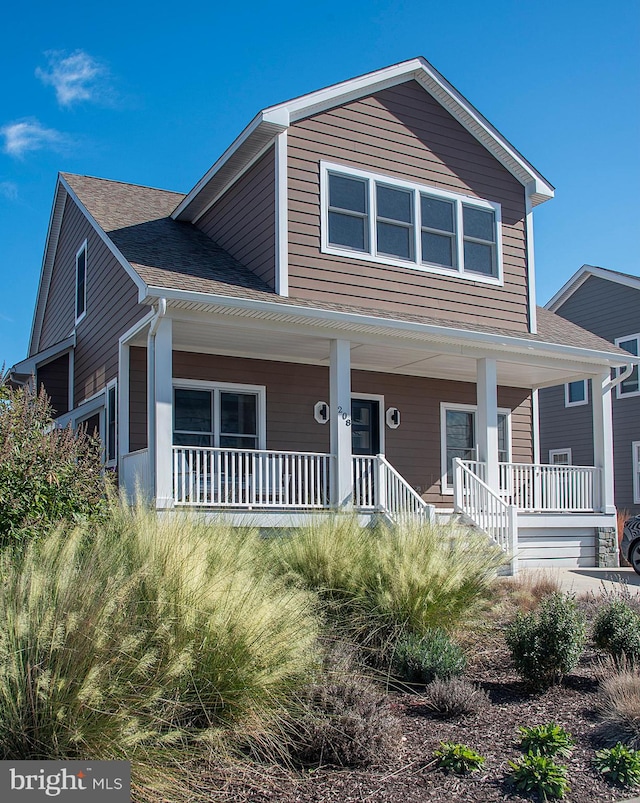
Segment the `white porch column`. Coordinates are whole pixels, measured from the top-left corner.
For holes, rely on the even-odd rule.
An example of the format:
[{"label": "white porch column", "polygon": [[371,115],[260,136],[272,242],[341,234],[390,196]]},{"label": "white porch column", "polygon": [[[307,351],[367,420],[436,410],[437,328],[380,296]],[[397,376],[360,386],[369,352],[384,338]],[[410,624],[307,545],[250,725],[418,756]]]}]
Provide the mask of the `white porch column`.
[{"label": "white porch column", "polygon": [[330,349],[330,444],[331,454],[335,456],[333,490],[333,505],[342,508],[351,506],[353,499],[352,439],[351,428],[351,386],[350,341],[332,339]]},{"label": "white porch column", "polygon": [[611,390],[611,380],[609,372],[592,377],[593,440],[594,446],[594,466],[601,469],[601,480],[600,501],[602,511],[607,514],[615,513],[614,494],[613,428],[612,423]]},{"label": "white porch column", "polygon": [[498,443],[497,398],[497,364],[495,359],[484,358],[477,360],[477,412],[476,421],[477,431],[476,436],[478,447],[478,460],[486,463],[486,483],[494,492],[499,492]]},{"label": "white porch column", "polygon": [[172,458],[172,416],[173,402],[172,379],[172,320],[167,317],[161,317],[148,339],[148,396],[149,448],[150,468],[154,478],[156,508],[173,507]]}]

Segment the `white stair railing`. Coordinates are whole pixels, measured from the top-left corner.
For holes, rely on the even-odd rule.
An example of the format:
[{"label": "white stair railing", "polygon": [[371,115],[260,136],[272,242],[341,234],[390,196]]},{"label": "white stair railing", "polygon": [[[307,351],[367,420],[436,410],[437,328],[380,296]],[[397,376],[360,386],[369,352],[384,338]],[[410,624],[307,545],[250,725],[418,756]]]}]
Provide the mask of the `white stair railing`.
[{"label": "white stair railing", "polygon": [[413,489],[396,469],[381,455],[353,456],[354,506],[361,510],[376,510],[385,514],[395,522],[405,518],[410,518],[431,521],[434,515],[434,508],[423,500],[421,496]]},{"label": "white stair railing", "polygon": [[[461,514],[477,527],[488,535],[508,554],[515,556],[517,548],[517,506],[507,504],[500,495],[493,490],[459,458],[454,458],[454,510]],[[512,569],[515,573],[515,558],[512,558]]]}]

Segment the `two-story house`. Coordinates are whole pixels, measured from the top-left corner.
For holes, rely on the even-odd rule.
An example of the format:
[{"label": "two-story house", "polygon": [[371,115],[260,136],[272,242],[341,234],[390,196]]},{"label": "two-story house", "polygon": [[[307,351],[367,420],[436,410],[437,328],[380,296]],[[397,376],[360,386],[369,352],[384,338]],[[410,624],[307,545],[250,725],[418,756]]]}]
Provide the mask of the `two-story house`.
[{"label": "two-story house", "polygon": [[[617,345],[635,356],[640,355],[640,277],[584,264],[546,305],[547,309]],[[558,465],[593,465],[592,404],[593,391],[590,378],[586,377],[540,392],[539,402],[541,456],[543,461]],[[640,387],[637,366],[618,384],[612,398],[615,483],[614,498],[617,510],[640,514]]]},{"label": "two-story house", "polygon": [[[187,195],[85,176],[59,175],[39,287],[28,358],[14,369],[19,374],[34,373],[53,398],[61,423],[99,425],[108,466],[117,466],[121,484],[132,494],[137,484],[159,509],[191,507],[208,511],[235,511],[235,520],[293,522],[317,510],[354,508],[367,515],[432,517],[436,511],[461,513],[524,562],[596,563],[599,543],[610,543],[615,522],[611,438],[611,371],[635,359],[624,351],[535,304],[533,208],[553,197],[553,186],[426,60],[417,58],[261,110]],[[589,375],[595,384],[593,465],[572,468],[541,465],[534,449],[532,390]]]}]

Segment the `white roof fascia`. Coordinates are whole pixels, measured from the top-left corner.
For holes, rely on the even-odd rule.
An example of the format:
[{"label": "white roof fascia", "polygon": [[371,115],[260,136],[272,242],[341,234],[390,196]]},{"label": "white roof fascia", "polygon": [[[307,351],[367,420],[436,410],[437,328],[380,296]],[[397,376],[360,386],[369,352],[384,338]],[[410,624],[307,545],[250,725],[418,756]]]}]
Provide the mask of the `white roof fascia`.
[{"label": "white roof fascia", "polygon": [[497,334],[398,320],[310,307],[306,307],[241,298],[150,286],[148,300],[162,297],[166,299],[234,309],[301,317],[314,324],[325,322],[354,323],[402,333],[414,333],[419,335],[440,337],[462,344],[478,345],[523,354],[535,352],[554,358],[564,357],[611,367],[619,367],[633,363],[640,364],[640,358],[629,354],[622,355],[570,345],[564,345],[501,334]]},{"label": "white roof fascia", "polygon": [[71,335],[64,340],[47,348],[41,352],[36,353],[16,364],[11,369],[11,373],[28,374],[33,374],[37,368],[61,356],[72,349],[76,347],[76,336],[74,331]]},{"label": "white roof fascia", "polygon": [[54,261],[67,195],[58,176],[54,195],[54,199],[47,232],[34,313],[30,335],[28,354],[32,355],[38,351],[44,314],[44,309],[49,290]]},{"label": "white roof fascia", "polygon": [[602,279],[640,290],[640,277],[625,276],[611,270],[585,264],[580,268],[546,304],[545,308],[553,312],[557,311],[587,280],[591,276],[597,277]]},{"label": "white roof fascia", "polygon": [[147,296],[147,286],[143,280],[91,214],[73,190],[65,179],[61,176],[60,181],[69,195],[76,204],[102,241],[117,260],[135,284],[138,289],[138,300],[140,301]]}]

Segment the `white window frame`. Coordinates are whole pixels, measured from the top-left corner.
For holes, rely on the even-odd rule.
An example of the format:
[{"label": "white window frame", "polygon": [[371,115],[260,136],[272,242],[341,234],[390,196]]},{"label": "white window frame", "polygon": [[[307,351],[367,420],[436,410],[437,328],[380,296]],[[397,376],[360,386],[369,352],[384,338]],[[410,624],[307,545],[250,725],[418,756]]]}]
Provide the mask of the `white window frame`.
[{"label": "white window frame", "polygon": [[[117,378],[109,382],[105,389],[104,428],[104,436],[103,441],[105,461],[105,467],[110,468],[117,466],[118,456],[118,399]],[[110,392],[115,393],[115,420],[113,449],[114,457],[109,459],[110,444],[109,425],[109,400]]]},{"label": "white window frame", "polygon": [[640,504],[640,441],[632,442],[632,456],[633,478],[634,500],[634,504]]},{"label": "white window frame", "polygon": [[[575,382],[565,383],[564,389],[565,391],[565,408],[577,407],[589,404],[588,388],[588,384],[587,380],[575,380]],[[584,400],[570,402],[570,385],[579,383],[582,382],[584,389]]]},{"label": "white window frame", "polygon": [[[181,379],[173,381],[173,392],[177,389],[202,390],[213,391],[213,448],[220,448],[220,409],[219,398],[220,392],[226,392],[251,393],[257,396],[257,431],[258,450],[266,450],[266,387],[256,385],[196,380]],[[175,430],[175,410],[172,416],[172,441]],[[187,448],[210,448],[208,447],[183,447]]]},{"label": "white window frame", "polygon": [[[87,240],[85,239],[82,245],[76,254],[75,261],[75,321],[76,325],[86,317],[87,304],[87,287],[88,265],[88,255]],[[84,278],[83,301],[83,308],[79,315],[78,300],[78,259],[84,251]]]},{"label": "white window frame", "polygon": [[[572,466],[572,448],[563,448],[561,449],[557,449],[549,450],[549,465],[565,465]],[[553,458],[560,455],[567,455],[567,464],[559,463],[561,464],[555,463]]]},{"label": "white window frame", "polygon": [[[497,203],[383,175],[321,160],[320,168],[321,216],[321,253],[371,262],[384,265],[401,267],[475,282],[503,286],[503,273],[501,206]],[[348,178],[362,179],[368,182],[367,210],[368,228],[366,232],[367,250],[363,251],[352,248],[333,245],[328,242],[329,220],[329,174],[338,174]],[[397,257],[381,256],[376,253],[376,225],[377,221],[376,184],[413,192],[413,258],[408,260]],[[451,268],[421,262],[422,241],[421,234],[422,228],[420,198],[422,194],[454,203],[456,256],[456,265]],[[493,212],[495,216],[495,274],[491,276],[464,270],[464,250],[463,205]]]},{"label": "white window frame", "polygon": [[[615,345],[620,347],[620,343],[636,339],[636,347],[637,355],[631,355],[634,356],[640,356],[640,333],[637,333],[621,337],[615,338]],[[619,384],[616,389],[616,396],[618,399],[623,398],[630,398],[640,396],[640,380],[639,383],[638,391],[624,392],[622,383]],[[618,375],[623,372],[624,368],[620,368],[616,370]],[[640,377],[640,367],[636,367],[636,371]]]},{"label": "white window frame", "polygon": [[[444,402],[440,402],[440,428],[441,450],[441,493],[444,495],[453,495],[453,486],[448,483],[447,476],[447,455],[446,432],[446,415],[448,411],[456,411],[471,412],[475,414],[474,427],[474,431],[475,441],[474,448],[477,458],[478,441],[477,418],[478,406],[474,405]],[[498,408],[497,413],[505,415],[506,419],[506,439],[507,463],[512,462],[512,424],[511,420],[512,410],[508,408]]]}]

